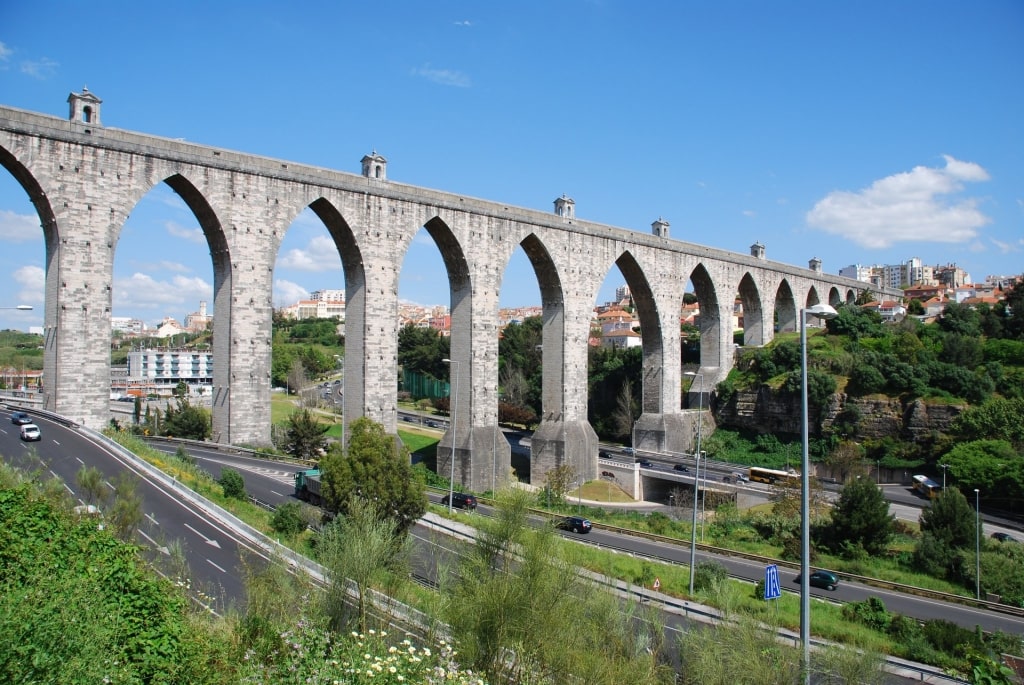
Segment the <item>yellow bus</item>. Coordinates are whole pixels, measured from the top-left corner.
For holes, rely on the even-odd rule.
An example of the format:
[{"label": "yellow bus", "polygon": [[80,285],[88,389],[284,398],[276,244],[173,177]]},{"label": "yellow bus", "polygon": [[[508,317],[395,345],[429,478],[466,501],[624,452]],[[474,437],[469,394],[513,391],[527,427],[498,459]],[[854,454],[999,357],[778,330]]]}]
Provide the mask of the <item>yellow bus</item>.
[{"label": "yellow bus", "polygon": [[922,495],[930,499],[934,499],[940,493],[942,489],[941,485],[932,480],[926,476],[922,475],[915,475],[913,478],[913,488]]},{"label": "yellow bus", "polygon": [[800,478],[800,474],[793,471],[788,471],[757,467],[751,467],[748,471],[749,480],[771,484],[775,484],[781,482],[789,482],[794,481],[799,482]]}]

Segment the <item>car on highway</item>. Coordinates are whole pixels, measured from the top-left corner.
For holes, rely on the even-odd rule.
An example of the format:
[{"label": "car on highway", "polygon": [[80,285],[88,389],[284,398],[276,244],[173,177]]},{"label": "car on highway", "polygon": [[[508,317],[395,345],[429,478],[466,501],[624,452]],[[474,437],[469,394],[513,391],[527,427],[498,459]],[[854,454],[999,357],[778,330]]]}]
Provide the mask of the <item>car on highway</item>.
[{"label": "car on highway", "polygon": [[556,527],[560,529],[582,534],[589,533],[592,528],[592,524],[588,519],[577,516],[568,516],[561,519],[556,522]]},{"label": "car on highway", "polygon": [[643,468],[653,468],[654,466],[652,462],[645,458],[637,459],[637,463]]},{"label": "car on highway", "polygon": [[624,447],[623,446],[622,451],[625,455],[632,456],[635,454],[634,448],[632,447]]},{"label": "car on highway", "polygon": [[[837,576],[831,572],[823,570],[812,571],[809,577],[809,586],[821,588],[831,591],[834,591],[838,585],[839,581]],[[802,575],[798,574],[793,581],[800,584]]]},{"label": "car on highway", "polygon": [[1000,542],[1018,542],[1018,540],[1011,535],[1007,533],[1003,532],[995,532],[990,536],[994,539]]},{"label": "car on highway", "polygon": [[24,425],[32,423],[32,418],[26,413],[22,411],[17,411],[11,414],[11,420],[12,424],[17,425]]},{"label": "car on highway", "polygon": [[723,482],[728,483],[736,483],[749,482],[748,476],[742,473],[738,472],[734,472],[731,474],[727,475],[722,478]]},{"label": "car on highway", "polygon": [[25,441],[37,441],[41,440],[41,431],[37,425],[30,423],[21,426],[20,433],[21,439]]},{"label": "car on highway", "polygon": [[673,470],[684,473],[688,473],[690,469],[686,466],[682,464],[676,464],[673,466]]},{"label": "car on highway", "polygon": [[448,506],[450,501],[453,507],[461,509],[476,510],[478,503],[476,497],[468,494],[455,492],[452,496],[446,494],[441,501],[442,505]]}]

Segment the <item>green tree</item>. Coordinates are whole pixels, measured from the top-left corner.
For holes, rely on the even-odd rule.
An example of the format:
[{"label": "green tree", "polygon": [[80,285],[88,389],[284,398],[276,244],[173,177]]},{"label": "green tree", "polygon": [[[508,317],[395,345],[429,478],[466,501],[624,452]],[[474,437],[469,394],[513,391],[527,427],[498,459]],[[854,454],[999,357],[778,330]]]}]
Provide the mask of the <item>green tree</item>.
[{"label": "green tree", "polygon": [[130,540],[134,535],[137,528],[143,517],[142,499],[138,492],[138,479],[132,474],[128,472],[123,472],[114,479],[114,499],[107,514],[107,518],[115,535],[125,541]]},{"label": "green tree", "polygon": [[320,458],[327,445],[326,431],[331,427],[320,423],[316,416],[308,408],[293,412],[289,418],[285,439],[284,450],[297,459],[316,460]]},{"label": "green tree", "polygon": [[210,412],[201,407],[191,405],[187,397],[178,397],[176,407],[167,406],[161,429],[162,435],[194,440],[205,440],[211,435],[212,423]]},{"label": "green tree", "polygon": [[948,487],[932,501],[931,506],[924,509],[920,517],[921,537],[914,551],[914,562],[919,569],[930,574],[955,580],[962,580],[965,576],[964,560],[960,552],[974,546],[976,538],[975,513],[960,490]]},{"label": "green tree", "polygon": [[952,422],[950,429],[954,435],[964,440],[978,440],[989,439],[1004,440],[1012,444],[1018,450],[1024,448],[1024,397],[1010,399],[1002,398],[990,398],[981,405],[969,407]]},{"label": "green tree", "polygon": [[106,497],[106,486],[101,472],[95,467],[88,467],[84,466],[76,473],[76,482],[82,490],[86,497],[86,504],[102,504]]},{"label": "green tree", "polygon": [[224,468],[217,482],[221,485],[225,497],[232,499],[246,500],[246,494],[243,477],[237,470],[229,468]]},{"label": "green tree", "polygon": [[984,499],[997,499],[1007,504],[1024,500],[1024,457],[1006,440],[978,440],[958,443],[942,458],[943,462],[949,465],[948,474],[959,487],[968,492],[979,489]]},{"label": "green tree", "polygon": [[851,554],[856,554],[855,550],[862,550],[870,555],[879,555],[886,550],[893,534],[894,516],[889,513],[889,504],[880,488],[869,478],[859,477],[844,486],[837,502],[831,512],[831,522],[825,529],[828,533],[819,543],[837,552]]},{"label": "green tree", "polygon": [[406,371],[418,373],[437,379],[443,379],[448,377],[448,365],[441,360],[449,357],[449,339],[433,328],[421,328],[408,323],[399,331],[398,342],[398,363]]},{"label": "green tree", "polygon": [[484,674],[491,685],[527,682],[582,683],[593,685],[671,683],[671,674],[657,662],[663,634],[654,612],[641,614],[638,608],[598,589],[580,575],[570,546],[560,545],[551,527],[533,528],[528,519],[533,496],[515,487],[498,492],[495,517],[479,521],[479,533],[470,552],[461,556],[456,569],[442,578],[442,589],[451,596],[444,614],[465,663]]},{"label": "green tree", "polygon": [[355,621],[360,632],[366,632],[368,614],[373,604],[370,589],[379,584],[385,593],[408,576],[410,541],[395,518],[389,514],[385,504],[355,496],[346,503],[345,514],[337,518],[322,531],[318,543],[319,560],[329,570],[329,586],[327,596],[327,610],[334,628],[340,630],[349,626],[349,580],[354,584],[357,596]]},{"label": "green tree", "polygon": [[423,483],[414,476],[408,449],[393,436],[386,434],[383,427],[364,416],[349,425],[347,453],[339,444],[334,444],[320,462],[324,495],[328,509],[345,514],[352,501],[358,497],[375,503],[382,513],[393,519],[401,531],[407,531],[426,510],[426,496]]}]

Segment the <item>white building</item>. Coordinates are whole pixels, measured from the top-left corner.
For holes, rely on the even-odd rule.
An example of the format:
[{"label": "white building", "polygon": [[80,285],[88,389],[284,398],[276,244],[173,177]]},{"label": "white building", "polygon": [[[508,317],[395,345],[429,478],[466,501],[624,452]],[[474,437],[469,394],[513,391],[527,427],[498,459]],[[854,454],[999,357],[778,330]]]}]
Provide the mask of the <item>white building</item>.
[{"label": "white building", "polygon": [[213,351],[162,348],[164,349],[142,349],[130,351],[128,355],[128,367],[126,379],[129,386],[140,387],[146,392],[172,391],[178,383],[183,381],[192,388],[199,386],[211,386],[213,378]]}]

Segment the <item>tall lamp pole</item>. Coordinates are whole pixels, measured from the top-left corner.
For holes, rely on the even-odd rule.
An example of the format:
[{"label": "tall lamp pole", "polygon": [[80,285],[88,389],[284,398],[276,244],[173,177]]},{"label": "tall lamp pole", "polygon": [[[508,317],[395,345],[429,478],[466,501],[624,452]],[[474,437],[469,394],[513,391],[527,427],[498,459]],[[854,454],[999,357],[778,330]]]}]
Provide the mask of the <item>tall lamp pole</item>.
[{"label": "tall lamp pole", "polygon": [[[700,387],[697,440],[695,455],[694,489],[691,540],[689,594],[694,596],[695,569],[696,557],[697,505],[698,500],[701,450],[701,439],[703,388],[703,374],[695,372],[687,372],[683,375],[700,378]],[[705,472],[707,467],[705,462]]]},{"label": "tall lamp pole", "polygon": [[810,548],[809,465],[807,367],[807,317],[812,316],[818,319],[830,319],[837,316],[836,310],[827,304],[818,304],[800,310],[801,366],[801,435],[802,439],[801,480],[801,529],[800,634],[803,652],[802,663],[805,685],[810,685]]},{"label": "tall lamp pole", "polygon": [[979,489],[973,489],[976,496],[976,599],[980,600],[980,541],[982,524],[980,518],[980,493]]},{"label": "tall lamp pole", "polygon": [[455,459],[456,423],[456,414],[458,387],[459,365],[458,361],[446,358],[441,360],[454,368],[454,373],[450,396],[451,396],[450,407],[451,419],[451,455],[449,505],[449,514],[453,514],[454,486]]},{"label": "tall lamp pole", "polygon": [[942,483],[943,491],[944,493],[946,489],[946,475],[949,464],[945,464],[943,463],[938,466],[943,469],[943,479]]}]

